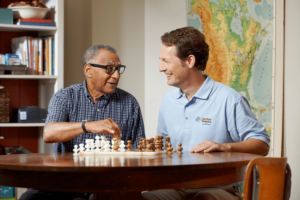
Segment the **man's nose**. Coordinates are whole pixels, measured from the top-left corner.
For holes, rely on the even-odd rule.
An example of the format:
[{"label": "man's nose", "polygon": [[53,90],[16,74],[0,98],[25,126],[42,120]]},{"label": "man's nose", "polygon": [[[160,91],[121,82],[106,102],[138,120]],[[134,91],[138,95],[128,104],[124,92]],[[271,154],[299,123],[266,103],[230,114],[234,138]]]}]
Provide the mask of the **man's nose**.
[{"label": "man's nose", "polygon": [[119,71],[116,69],[114,73],[112,75],[113,78],[119,79],[120,77]]},{"label": "man's nose", "polygon": [[162,72],[166,70],[165,66],[163,62],[161,62],[159,66],[159,72]]}]

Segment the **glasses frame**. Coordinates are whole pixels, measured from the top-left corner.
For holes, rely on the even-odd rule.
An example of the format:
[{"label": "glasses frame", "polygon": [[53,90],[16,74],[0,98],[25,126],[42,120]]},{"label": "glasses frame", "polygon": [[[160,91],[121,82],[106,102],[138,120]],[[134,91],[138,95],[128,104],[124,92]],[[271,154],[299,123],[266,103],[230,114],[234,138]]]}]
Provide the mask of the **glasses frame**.
[{"label": "glasses frame", "polygon": [[[102,65],[90,63],[87,63],[93,67],[104,68],[105,68],[105,72],[110,75],[114,74],[117,69],[120,75],[121,74],[123,74],[125,72],[126,66],[124,65],[115,66],[111,65]],[[107,70],[108,66],[112,66],[114,67],[114,71],[112,73],[108,73]],[[120,68],[123,67],[124,67],[124,71],[121,73],[120,72]]]}]

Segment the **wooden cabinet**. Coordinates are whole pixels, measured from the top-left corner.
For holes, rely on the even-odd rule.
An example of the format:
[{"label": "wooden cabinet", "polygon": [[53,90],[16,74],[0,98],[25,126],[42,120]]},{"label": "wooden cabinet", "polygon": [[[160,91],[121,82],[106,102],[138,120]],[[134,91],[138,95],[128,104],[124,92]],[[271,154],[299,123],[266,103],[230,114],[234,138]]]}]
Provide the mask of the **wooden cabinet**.
[{"label": "wooden cabinet", "polygon": [[[64,68],[64,0],[47,0],[49,1],[44,1],[50,10],[44,18],[53,20],[55,26],[53,27],[16,25],[0,24],[0,54],[11,53],[11,38],[23,36],[28,36],[39,37],[53,35],[54,37],[54,64],[55,74],[50,76],[44,75],[0,75],[0,84],[5,87],[1,92],[9,93],[10,99],[9,105],[10,117],[11,117],[13,108],[18,108],[24,106],[37,106],[43,108],[48,108],[49,103],[54,93],[63,88]],[[44,123],[0,123],[0,136],[4,136],[4,139],[0,139],[0,147],[15,146],[21,146],[35,153],[43,153],[52,152],[53,144],[44,144],[42,137]],[[0,3],[0,7],[5,8],[12,2],[16,2],[13,0],[2,0]]]}]

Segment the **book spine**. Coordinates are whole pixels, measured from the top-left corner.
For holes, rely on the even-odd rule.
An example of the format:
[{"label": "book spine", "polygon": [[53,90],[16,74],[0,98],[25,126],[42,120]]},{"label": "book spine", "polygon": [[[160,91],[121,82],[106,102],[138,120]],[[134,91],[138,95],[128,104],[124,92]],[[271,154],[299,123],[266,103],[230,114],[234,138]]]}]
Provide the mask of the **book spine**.
[{"label": "book spine", "polygon": [[52,37],[52,75],[55,75],[55,71],[54,66],[55,68],[54,63],[54,57],[55,59],[54,54],[55,50],[54,49],[54,37]]},{"label": "book spine", "polygon": [[38,42],[38,38],[36,38],[35,47],[36,45],[36,52],[35,50],[36,58],[36,73],[34,74],[38,75],[39,73],[39,52],[38,48],[39,46]]},{"label": "book spine", "polygon": [[27,22],[19,22],[16,24],[21,25],[25,25],[40,26],[52,26],[53,28],[54,24],[52,23],[41,23]]},{"label": "book spine", "polygon": [[53,75],[52,72],[52,37],[51,37],[47,40],[49,40],[49,75]]},{"label": "book spine", "polygon": [[43,55],[43,51],[42,40],[43,39],[39,38],[39,53],[38,51],[39,57],[39,73],[37,74],[42,75],[43,74],[42,71]]},{"label": "book spine", "polygon": [[34,67],[33,62],[33,48],[32,39],[33,41],[32,37],[28,37],[30,38],[30,69],[31,69],[30,73],[32,76],[33,72],[33,65]]},{"label": "book spine", "polygon": [[47,54],[46,47],[46,39],[44,39],[43,42],[43,48],[44,52],[42,53],[44,53],[43,66],[43,75],[47,75],[46,72],[46,64],[47,60],[46,59],[47,57],[46,52]]},{"label": "book spine", "polygon": [[47,37],[46,42],[46,57],[47,55],[46,62],[46,75],[49,75],[49,40]]},{"label": "book spine", "polygon": [[18,22],[26,22],[41,23],[52,23],[52,20],[51,20],[47,19],[49,20],[45,19],[47,20],[41,19],[19,19]]}]

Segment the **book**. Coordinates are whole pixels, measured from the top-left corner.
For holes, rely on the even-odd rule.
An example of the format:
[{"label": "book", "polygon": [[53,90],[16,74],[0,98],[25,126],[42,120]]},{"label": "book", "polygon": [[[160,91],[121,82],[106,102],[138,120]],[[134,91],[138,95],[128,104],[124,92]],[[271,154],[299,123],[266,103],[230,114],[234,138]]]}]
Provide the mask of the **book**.
[{"label": "book", "polygon": [[26,71],[26,66],[24,65],[0,65],[0,70],[15,71]]},{"label": "book", "polygon": [[55,56],[54,51],[55,53],[54,46],[54,37],[52,37],[52,75],[55,75],[55,71],[54,66],[55,68],[54,63],[54,58]]},{"label": "book", "polygon": [[18,22],[27,22],[42,23],[52,23],[52,20],[50,19],[36,19],[32,18],[30,19],[18,19]]},{"label": "book", "polygon": [[42,23],[28,22],[17,22],[17,25],[24,25],[39,26],[52,26],[53,28],[54,24],[52,23]]}]

